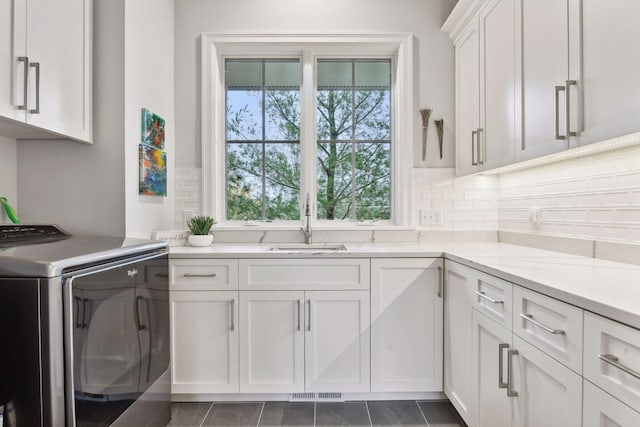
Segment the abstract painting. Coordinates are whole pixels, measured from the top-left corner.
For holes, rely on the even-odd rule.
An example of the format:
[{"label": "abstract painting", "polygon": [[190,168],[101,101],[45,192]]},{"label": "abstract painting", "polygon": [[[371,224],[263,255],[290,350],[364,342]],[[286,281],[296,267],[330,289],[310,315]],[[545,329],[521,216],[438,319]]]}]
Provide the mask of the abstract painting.
[{"label": "abstract painting", "polygon": [[164,119],[145,108],[142,108],[141,135],[141,141],[146,144],[151,145],[159,149],[164,149],[165,141],[165,121]]},{"label": "abstract painting", "polygon": [[139,194],[155,196],[167,196],[167,182],[166,155],[165,151],[156,148],[146,144],[139,144],[139,159],[140,163],[139,180]]}]

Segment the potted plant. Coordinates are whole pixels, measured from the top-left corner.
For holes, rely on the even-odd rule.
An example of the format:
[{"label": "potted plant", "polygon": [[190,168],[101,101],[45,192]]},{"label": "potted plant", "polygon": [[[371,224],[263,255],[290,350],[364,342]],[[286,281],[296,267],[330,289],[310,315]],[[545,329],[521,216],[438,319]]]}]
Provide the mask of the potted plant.
[{"label": "potted plant", "polygon": [[194,216],[187,221],[187,225],[192,234],[188,236],[188,242],[193,246],[209,246],[213,240],[213,236],[209,234],[211,229],[216,222],[214,219],[208,216]]}]

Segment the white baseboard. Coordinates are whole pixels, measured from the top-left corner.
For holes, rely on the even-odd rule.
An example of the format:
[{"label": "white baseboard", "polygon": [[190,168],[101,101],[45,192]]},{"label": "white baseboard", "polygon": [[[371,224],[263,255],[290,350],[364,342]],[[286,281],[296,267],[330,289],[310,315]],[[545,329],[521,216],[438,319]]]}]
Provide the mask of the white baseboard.
[{"label": "white baseboard", "polygon": [[[172,394],[172,401],[177,402],[209,402],[214,401],[223,402],[271,401],[288,401],[289,395],[280,393],[274,394],[237,393],[231,394]],[[344,393],[345,401],[380,400],[442,400],[447,398],[442,392],[415,392],[411,393],[396,392],[392,393]]]}]

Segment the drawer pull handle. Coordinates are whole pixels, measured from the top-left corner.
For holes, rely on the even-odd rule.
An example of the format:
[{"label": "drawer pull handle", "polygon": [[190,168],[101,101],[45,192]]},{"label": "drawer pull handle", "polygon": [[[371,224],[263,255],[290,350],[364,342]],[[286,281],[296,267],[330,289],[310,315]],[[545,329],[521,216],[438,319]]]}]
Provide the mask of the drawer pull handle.
[{"label": "drawer pull handle", "polygon": [[475,294],[480,297],[487,300],[488,301],[495,304],[504,304],[504,301],[502,300],[497,300],[490,297],[485,294],[485,292],[481,291],[475,291]]},{"label": "drawer pull handle", "polygon": [[507,396],[510,397],[518,397],[518,392],[513,389],[512,379],[513,377],[512,373],[513,371],[512,360],[512,356],[519,354],[517,350],[508,350],[507,353]]},{"label": "drawer pull handle", "polygon": [[297,331],[301,331],[301,301],[299,298],[297,301]]},{"label": "drawer pull handle", "polygon": [[608,364],[613,366],[634,377],[640,380],[640,373],[619,363],[619,358],[611,354],[601,354],[597,357]]},{"label": "drawer pull handle", "polygon": [[27,110],[28,90],[28,80],[29,62],[28,57],[21,56],[17,58],[18,62],[24,62],[23,75],[24,80],[23,91],[23,104],[16,107],[20,110]]},{"label": "drawer pull handle", "polygon": [[508,383],[504,382],[503,378],[504,374],[503,369],[503,350],[505,349],[509,349],[509,344],[507,343],[500,343],[499,346],[499,358],[498,387],[501,388],[508,388]]},{"label": "drawer pull handle", "polygon": [[531,323],[554,335],[561,334],[565,334],[564,330],[557,329],[553,329],[536,321],[533,319],[533,315],[530,314],[520,313],[520,317],[526,321]]},{"label": "drawer pull handle", "polygon": [[189,278],[201,278],[212,277],[216,277],[217,275],[216,273],[206,274],[200,274],[186,273],[185,272],[184,277]]},{"label": "drawer pull handle", "polygon": [[231,319],[230,326],[230,331],[233,332],[235,331],[235,324],[234,319],[235,315],[234,310],[235,303],[235,299],[231,299],[233,300],[230,300],[230,321]]}]

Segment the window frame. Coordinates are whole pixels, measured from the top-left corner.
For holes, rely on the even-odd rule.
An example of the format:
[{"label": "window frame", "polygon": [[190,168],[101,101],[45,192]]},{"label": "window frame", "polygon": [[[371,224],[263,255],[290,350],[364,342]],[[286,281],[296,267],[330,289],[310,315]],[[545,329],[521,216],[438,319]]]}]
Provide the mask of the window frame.
[{"label": "window frame", "polygon": [[[326,35],[223,35],[205,33],[201,35],[202,124],[202,213],[219,219],[218,227],[226,229],[244,229],[248,226],[263,229],[297,229],[304,220],[304,200],[308,190],[314,207],[312,215],[314,227],[330,229],[363,229],[363,225],[376,229],[406,227],[410,225],[411,199],[410,174],[416,115],[414,88],[414,37],[410,34]],[[290,220],[267,222],[247,222],[222,219],[226,212],[226,146],[225,83],[224,79],[225,59],[299,58],[302,70],[301,103],[301,133],[300,137],[301,165],[300,220]],[[315,72],[318,59],[391,59],[392,68],[391,97],[391,121],[392,125],[391,140],[391,220],[356,222],[349,220],[318,220],[315,207],[317,190],[316,185],[316,89]],[[311,79],[312,84],[304,84]]]}]

